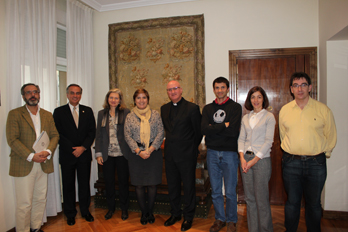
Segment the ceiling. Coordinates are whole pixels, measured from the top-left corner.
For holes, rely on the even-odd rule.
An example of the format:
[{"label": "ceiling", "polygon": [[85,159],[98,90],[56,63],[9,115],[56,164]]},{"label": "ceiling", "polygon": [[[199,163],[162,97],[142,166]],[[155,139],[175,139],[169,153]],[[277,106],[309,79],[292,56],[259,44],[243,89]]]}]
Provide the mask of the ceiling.
[{"label": "ceiling", "polygon": [[150,6],[155,5],[166,4],[182,2],[196,1],[198,0],[79,0],[94,9],[100,12],[107,11],[123,9],[139,7]]}]

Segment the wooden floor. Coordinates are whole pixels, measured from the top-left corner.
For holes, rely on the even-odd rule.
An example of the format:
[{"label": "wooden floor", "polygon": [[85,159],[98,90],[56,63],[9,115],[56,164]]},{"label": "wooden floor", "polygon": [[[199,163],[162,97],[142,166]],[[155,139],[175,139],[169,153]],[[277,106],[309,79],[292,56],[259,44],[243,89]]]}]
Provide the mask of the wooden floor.
[{"label": "wooden floor", "polygon": [[[66,219],[63,213],[59,213],[58,216],[48,218],[48,222],[43,225],[42,229],[46,232],[61,232],[65,231],[70,232],[80,231],[89,232],[114,232],[118,231],[127,232],[132,232],[136,231],[143,232],[180,231],[182,220],[170,227],[166,227],[162,224],[170,217],[167,215],[155,215],[156,221],[153,225],[148,224],[144,226],[140,224],[140,213],[136,212],[129,212],[129,218],[125,221],[121,221],[121,211],[116,211],[112,218],[106,221],[104,217],[107,211],[106,209],[94,208],[93,202],[90,208],[91,214],[95,217],[95,222],[87,222],[78,214],[76,218],[76,223],[73,227],[66,224]],[[322,232],[339,232],[348,231],[348,221],[338,220],[332,220],[322,219],[321,223],[322,225]],[[210,226],[214,223],[214,210],[212,206],[207,219],[197,218],[194,219],[192,228],[189,230],[190,232],[205,231],[209,231]],[[272,214],[274,230],[276,232],[281,231],[285,231],[284,224],[284,206],[272,206]],[[246,205],[240,204],[238,207],[238,216],[237,231],[247,231]],[[304,209],[302,209],[298,232],[305,232],[306,230],[304,215]],[[226,231],[226,227],[220,231]]]}]

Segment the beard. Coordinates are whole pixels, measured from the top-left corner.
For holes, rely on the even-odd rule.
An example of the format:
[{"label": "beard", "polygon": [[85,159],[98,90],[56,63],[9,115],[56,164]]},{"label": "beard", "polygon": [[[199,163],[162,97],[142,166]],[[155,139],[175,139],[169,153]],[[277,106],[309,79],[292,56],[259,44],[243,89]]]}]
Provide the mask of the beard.
[{"label": "beard", "polygon": [[24,98],[25,103],[30,106],[37,106],[39,102],[39,98],[33,97],[32,97],[29,99]]}]

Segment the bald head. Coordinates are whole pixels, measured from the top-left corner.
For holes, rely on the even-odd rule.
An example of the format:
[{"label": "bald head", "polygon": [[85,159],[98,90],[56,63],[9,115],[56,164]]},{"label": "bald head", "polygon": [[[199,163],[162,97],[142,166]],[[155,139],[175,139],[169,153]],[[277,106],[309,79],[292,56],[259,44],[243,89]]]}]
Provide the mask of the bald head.
[{"label": "bald head", "polygon": [[168,96],[173,103],[176,103],[180,101],[182,97],[182,88],[180,87],[180,83],[177,81],[170,81],[167,85],[167,92]]}]

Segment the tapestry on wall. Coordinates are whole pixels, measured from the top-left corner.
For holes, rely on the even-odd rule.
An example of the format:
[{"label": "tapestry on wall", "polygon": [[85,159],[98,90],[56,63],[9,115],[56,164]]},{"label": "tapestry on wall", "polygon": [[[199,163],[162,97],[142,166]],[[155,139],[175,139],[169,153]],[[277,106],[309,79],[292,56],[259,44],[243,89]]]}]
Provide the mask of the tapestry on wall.
[{"label": "tapestry on wall", "polygon": [[205,104],[205,79],[204,56],[204,15],[196,15],[190,16],[162,18],[113,24],[109,24],[109,70],[110,88],[118,88],[122,90],[126,104],[131,110],[133,107],[133,95],[136,89],[143,88],[149,92],[151,108],[160,112],[160,107],[169,101],[166,90],[166,86],[169,81],[174,80],[179,82],[183,90],[183,97],[187,100],[196,103],[202,108]]}]

